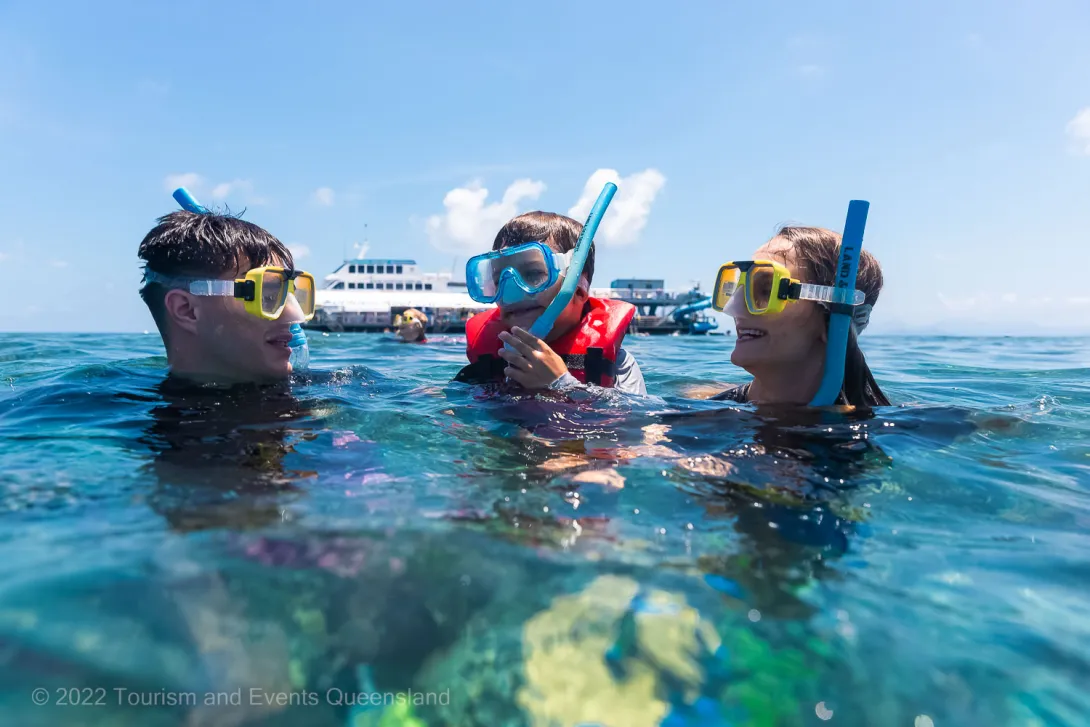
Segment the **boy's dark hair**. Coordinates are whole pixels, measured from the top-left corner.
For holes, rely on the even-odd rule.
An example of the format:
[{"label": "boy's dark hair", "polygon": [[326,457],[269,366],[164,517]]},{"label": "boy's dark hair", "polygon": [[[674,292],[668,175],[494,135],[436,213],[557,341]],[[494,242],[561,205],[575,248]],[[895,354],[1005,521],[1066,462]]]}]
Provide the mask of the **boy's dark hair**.
[{"label": "boy's dark hair", "polygon": [[[294,263],[292,254],[282,242],[259,226],[229,214],[200,214],[184,211],[175,211],[158,219],[157,224],[141,241],[137,254],[150,270],[165,276],[207,278],[217,278],[273,263],[292,268]],[[167,334],[164,298],[168,288],[155,282],[143,286],[140,292],[165,340]]]},{"label": "boy's dark hair", "polygon": [[[494,239],[493,250],[536,241],[544,242],[556,251],[564,253],[575,248],[584,226],[572,218],[557,214],[539,211],[533,211],[514,217],[501,228]],[[595,248],[592,242],[583,270],[583,274],[589,283],[593,281]]]}]

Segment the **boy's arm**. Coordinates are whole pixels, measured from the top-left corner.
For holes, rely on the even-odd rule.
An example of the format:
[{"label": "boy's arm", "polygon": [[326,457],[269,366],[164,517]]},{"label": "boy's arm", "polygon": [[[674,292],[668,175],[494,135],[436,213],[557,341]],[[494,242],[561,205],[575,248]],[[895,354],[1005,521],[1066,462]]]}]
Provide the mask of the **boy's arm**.
[{"label": "boy's arm", "polygon": [[[614,370],[614,389],[630,394],[646,396],[646,388],[641,369],[635,359],[623,349],[621,349]],[[566,372],[548,387],[552,390],[561,391],[573,388],[581,388],[585,389],[600,388],[595,385],[582,383],[572,375]]]},{"label": "boy's arm", "polygon": [[647,394],[645,382],[640,368],[634,357],[622,348],[619,352],[618,360],[615,365],[615,388],[623,392],[642,396]]}]

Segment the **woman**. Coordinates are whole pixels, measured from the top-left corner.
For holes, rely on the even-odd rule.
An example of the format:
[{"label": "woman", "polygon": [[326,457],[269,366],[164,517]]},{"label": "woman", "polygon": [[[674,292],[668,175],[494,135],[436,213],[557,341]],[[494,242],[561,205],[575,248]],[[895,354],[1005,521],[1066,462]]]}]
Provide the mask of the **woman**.
[{"label": "woman", "polygon": [[[725,264],[717,281],[713,306],[735,318],[737,338],[731,361],[751,374],[754,380],[711,397],[743,403],[808,405],[820,387],[825,363],[831,305],[825,301],[833,290],[840,251],[841,235],[823,228],[786,226],[754,253],[754,260]],[[860,256],[855,288],[858,292],[852,306],[853,323],[848,339],[843,382],[836,404],[863,407],[891,405],[872,376],[856,337],[864,329],[884,283],[881,268],[875,257],[863,249]]]}]

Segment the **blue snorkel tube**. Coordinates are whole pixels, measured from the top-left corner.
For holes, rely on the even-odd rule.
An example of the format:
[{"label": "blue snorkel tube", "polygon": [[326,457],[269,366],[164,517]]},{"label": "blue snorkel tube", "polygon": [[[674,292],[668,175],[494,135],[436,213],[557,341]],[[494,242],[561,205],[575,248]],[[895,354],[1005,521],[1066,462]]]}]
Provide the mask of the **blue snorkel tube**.
[{"label": "blue snorkel tube", "polygon": [[[302,327],[299,323],[293,323],[290,327],[292,338],[288,345],[292,350],[289,361],[294,372],[303,371],[309,364],[309,349],[308,342]],[[197,214],[209,214],[209,210],[201,205],[185,187],[179,187],[173,192],[172,196],[185,211]]]},{"label": "blue snorkel tube", "polygon": [[197,214],[209,214],[208,210],[199,204],[189,191],[184,187],[180,187],[172,193],[173,197],[185,211]]},{"label": "blue snorkel tube", "polygon": [[[529,332],[543,341],[551,331],[560,313],[568,306],[574,295],[581,279],[583,269],[592,246],[595,233],[612,199],[617,191],[617,186],[611,182],[607,182],[591,210],[576,245],[560,291],[546,309],[531,326]],[[504,345],[510,350],[516,350],[508,344]]]},{"label": "blue snorkel tube", "polygon": [[869,210],[869,201],[852,200],[849,204],[837,266],[834,286],[837,290],[836,297],[829,305],[830,311],[827,346],[823,376],[819,389],[809,405],[817,407],[834,405],[843,387],[845,360],[850,330],[853,320],[853,306],[850,302],[854,293],[866,222]]}]

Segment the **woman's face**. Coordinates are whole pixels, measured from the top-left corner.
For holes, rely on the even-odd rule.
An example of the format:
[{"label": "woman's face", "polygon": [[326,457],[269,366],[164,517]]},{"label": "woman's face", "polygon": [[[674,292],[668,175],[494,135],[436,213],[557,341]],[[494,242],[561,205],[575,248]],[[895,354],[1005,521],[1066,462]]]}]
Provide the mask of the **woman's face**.
[{"label": "woman's face", "polygon": [[[823,361],[826,337],[826,326],[823,311],[817,304],[807,301],[789,302],[782,312],[759,315],[751,315],[746,307],[743,290],[737,290],[724,310],[734,318],[736,329],[736,344],[731,356],[731,362],[757,377],[764,371],[802,366],[808,361]],[[759,248],[753,255],[753,259],[773,260],[786,266],[793,277],[809,283],[806,273],[800,269],[790,242],[777,236]]]}]

